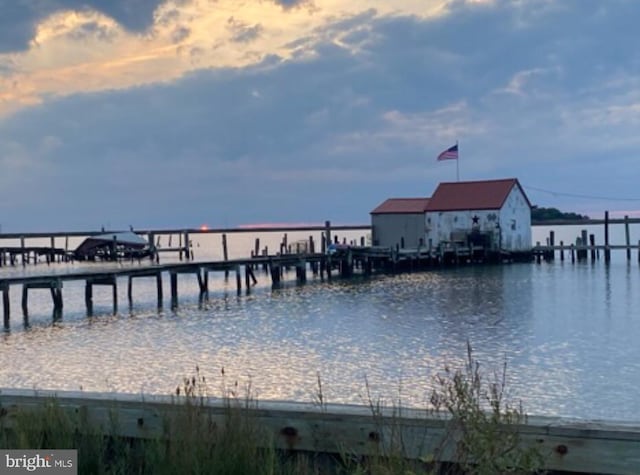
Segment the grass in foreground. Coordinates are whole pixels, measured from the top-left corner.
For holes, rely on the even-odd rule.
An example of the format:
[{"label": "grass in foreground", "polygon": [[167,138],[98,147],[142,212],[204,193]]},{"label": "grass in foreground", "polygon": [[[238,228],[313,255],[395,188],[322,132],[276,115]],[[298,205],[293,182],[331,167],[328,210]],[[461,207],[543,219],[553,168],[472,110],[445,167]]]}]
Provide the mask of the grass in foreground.
[{"label": "grass in foreground", "polygon": [[[436,378],[436,388],[432,396],[433,408],[447,413],[446,434],[437,451],[408,459],[403,437],[403,425],[401,407],[393,408],[393,417],[383,417],[383,404],[368,397],[372,418],[379,434],[387,434],[375,454],[364,457],[344,446],[341,454],[306,453],[277,450],[273,435],[259,425],[252,415],[257,403],[251,396],[251,387],[239,391],[237,383],[228,388],[223,382],[224,418],[213,420],[206,408],[207,384],[199,369],[176,390],[176,407],[164,416],[161,436],[150,439],[120,437],[119,420],[112,412],[106,428],[87,421],[86,411],[70,411],[62,407],[53,399],[40,407],[15,413],[8,419],[6,410],[0,409],[0,448],[27,449],[78,449],[79,474],[257,474],[358,474],[366,475],[471,474],[484,475],[538,473],[545,459],[537,448],[522,446],[516,427],[526,422],[526,417],[520,405],[509,405],[504,396],[504,372],[493,382],[485,383],[469,346],[467,365],[454,371],[446,367]],[[327,406],[319,379],[317,400],[322,411]],[[441,462],[452,455],[459,461],[455,465]]]}]

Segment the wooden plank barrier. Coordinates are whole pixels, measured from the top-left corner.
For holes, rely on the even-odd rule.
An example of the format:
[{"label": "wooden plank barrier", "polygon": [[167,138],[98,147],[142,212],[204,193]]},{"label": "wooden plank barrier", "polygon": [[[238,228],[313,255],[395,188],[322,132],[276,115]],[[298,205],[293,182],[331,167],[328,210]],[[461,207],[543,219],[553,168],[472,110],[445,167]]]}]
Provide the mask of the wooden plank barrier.
[{"label": "wooden plank barrier", "polygon": [[[410,459],[420,459],[437,454],[440,461],[455,461],[454,452],[443,441],[456,439],[447,429],[448,418],[443,415],[434,415],[424,410],[393,407],[376,409],[376,414],[367,406],[345,405],[320,405],[281,401],[260,401],[249,404],[249,415],[256,424],[270,431],[278,448],[287,450],[368,455],[379,453],[400,436],[403,443],[404,455]],[[578,421],[552,417],[529,417],[526,425],[516,426],[523,444],[534,444],[546,457],[546,469],[578,473],[595,473],[617,475],[636,475],[640,466],[640,424]],[[38,409],[54,397],[61,408],[81,414],[106,433],[114,431],[111,422],[116,418],[115,435],[134,438],[155,438],[168,435],[162,431],[165,417],[179,417],[186,409],[183,397],[66,391],[40,391],[3,388],[0,392],[0,413],[5,427],[10,428],[18,412]],[[205,398],[202,417],[211,417],[214,423],[221,425],[229,409],[229,401],[216,398]]]}]

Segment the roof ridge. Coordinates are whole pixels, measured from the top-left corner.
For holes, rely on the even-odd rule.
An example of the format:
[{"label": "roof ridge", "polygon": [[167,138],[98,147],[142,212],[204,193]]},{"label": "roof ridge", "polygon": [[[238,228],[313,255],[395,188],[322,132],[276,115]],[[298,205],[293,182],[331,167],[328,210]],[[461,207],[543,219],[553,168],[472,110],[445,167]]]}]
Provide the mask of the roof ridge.
[{"label": "roof ridge", "polygon": [[409,200],[426,199],[430,199],[430,197],[401,197],[399,198],[387,198],[387,200]]},{"label": "roof ridge", "polygon": [[465,181],[447,182],[442,182],[438,185],[462,184],[481,183],[507,182],[510,181],[518,181],[518,179],[516,178],[503,178],[499,179],[494,179],[472,180]]}]

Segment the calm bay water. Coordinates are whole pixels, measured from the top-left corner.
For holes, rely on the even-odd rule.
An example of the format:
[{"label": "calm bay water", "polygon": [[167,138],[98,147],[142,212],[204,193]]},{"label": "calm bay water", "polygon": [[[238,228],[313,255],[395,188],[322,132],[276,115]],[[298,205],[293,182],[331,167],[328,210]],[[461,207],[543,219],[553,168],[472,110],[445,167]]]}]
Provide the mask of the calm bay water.
[{"label": "calm bay water", "polygon": [[[295,286],[293,270],[285,287],[272,291],[267,274],[257,273],[259,283],[249,295],[236,296],[234,279],[225,282],[221,275],[213,275],[209,300],[199,301],[195,279],[181,275],[179,306],[174,313],[165,301],[164,310],[157,311],[154,280],[141,279],[134,282],[134,306],[128,308],[125,279],[119,289],[120,310],[113,316],[110,289],[94,289],[94,317],[85,316],[83,283],[65,283],[63,320],[52,323],[49,292],[35,290],[30,297],[30,327],[22,325],[19,286],[12,289],[12,325],[0,343],[0,386],[172,394],[185,376],[191,376],[197,364],[207,377],[213,393],[222,385],[221,367],[225,369],[226,382],[251,383],[259,398],[312,401],[318,372],[322,378],[324,394],[330,402],[364,403],[365,379],[374,395],[390,400],[400,397],[405,404],[423,407],[429,395],[431,377],[445,366],[463,363],[468,340],[484,368],[499,370],[506,360],[510,394],[522,399],[528,413],[640,421],[640,310],[640,269],[635,252],[631,263],[627,263],[622,252],[614,252],[612,264],[563,262],[451,268],[420,273],[326,282],[311,279],[305,286]],[[220,259],[219,236],[193,236],[196,259]],[[246,256],[253,247],[254,234],[230,238],[231,255]],[[555,227],[557,241],[572,242],[579,233],[578,227]],[[1,270],[2,274],[43,272],[46,265]],[[81,264],[51,266],[47,271],[67,272],[85,267]],[[275,246],[283,235],[262,235],[261,245]],[[622,226],[612,229],[611,243],[624,243]],[[534,228],[534,240],[543,241],[550,228]],[[289,242],[308,237],[309,233],[289,233]],[[343,233],[350,239],[358,239],[362,232]],[[638,242],[638,229],[632,228],[632,242]],[[597,240],[601,242],[601,229],[593,228]]]}]

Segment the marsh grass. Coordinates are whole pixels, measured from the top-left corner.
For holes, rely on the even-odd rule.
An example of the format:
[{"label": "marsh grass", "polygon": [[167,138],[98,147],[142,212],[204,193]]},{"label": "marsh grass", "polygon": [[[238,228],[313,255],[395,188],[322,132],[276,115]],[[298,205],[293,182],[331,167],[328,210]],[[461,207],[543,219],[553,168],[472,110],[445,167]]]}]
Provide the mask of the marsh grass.
[{"label": "marsh grass", "polygon": [[[480,371],[480,363],[473,355],[471,345],[467,342],[467,357],[465,365],[461,368],[454,369],[447,367],[434,378],[436,386],[430,399],[434,414],[447,414],[447,429],[440,449],[442,453],[453,451],[459,466],[465,473],[472,473],[476,475],[491,475],[541,473],[544,465],[545,455],[540,448],[534,445],[524,445],[518,428],[527,423],[527,416],[520,401],[513,401],[508,398],[506,390],[507,363],[503,364],[502,371],[489,376]],[[434,453],[436,459],[441,456]]]},{"label": "marsh grass", "polygon": [[[111,412],[105,428],[89,423],[83,411],[64,408],[53,398],[37,408],[12,413],[10,422],[0,403],[0,448],[59,449],[78,449],[79,474],[245,474],[268,475],[284,474],[343,475],[416,475],[467,474],[488,475],[538,473],[545,459],[537,448],[524,446],[516,428],[527,421],[522,407],[507,400],[505,390],[506,365],[493,381],[487,382],[468,345],[467,364],[461,369],[446,368],[436,376],[431,402],[433,407],[424,411],[445,415],[446,436],[434,453],[421,452],[419,457],[409,456],[404,438],[405,424],[401,396],[388,407],[382,399],[373,396],[365,380],[366,397],[375,429],[370,435],[375,451],[365,457],[343,446],[339,455],[278,450],[273,435],[264,429],[255,418],[258,402],[250,382],[243,385],[228,381],[223,368],[216,390],[212,391],[207,380],[196,366],[194,375],[185,379],[175,390],[174,407],[163,415],[161,436],[148,439],[118,437],[120,422],[115,411]],[[323,414],[327,411],[327,400],[319,373],[313,400]],[[213,418],[206,404],[213,396],[223,401],[224,417]],[[441,463],[452,454],[459,460],[457,464]]]}]

